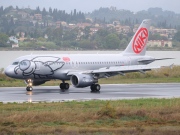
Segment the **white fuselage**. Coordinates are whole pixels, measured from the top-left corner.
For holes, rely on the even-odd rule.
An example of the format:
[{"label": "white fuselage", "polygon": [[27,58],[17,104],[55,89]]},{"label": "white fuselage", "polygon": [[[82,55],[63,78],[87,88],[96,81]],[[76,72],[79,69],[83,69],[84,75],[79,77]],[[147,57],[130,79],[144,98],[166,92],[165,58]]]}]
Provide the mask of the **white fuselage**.
[{"label": "white fuselage", "polygon": [[150,60],[154,58],[147,56],[138,56],[140,55],[132,56],[124,56],[121,54],[65,54],[55,55],[47,54],[45,55],[29,55],[18,58],[13,62],[13,64],[9,66],[6,70],[8,70],[9,76],[11,76],[18,79],[39,79],[46,80],[51,79],[70,80],[69,76],[67,76],[67,72],[69,71],[73,72],[74,71],[95,70],[97,70],[101,68],[106,68],[114,66],[125,66],[136,65],[140,65],[139,60],[148,59]]}]

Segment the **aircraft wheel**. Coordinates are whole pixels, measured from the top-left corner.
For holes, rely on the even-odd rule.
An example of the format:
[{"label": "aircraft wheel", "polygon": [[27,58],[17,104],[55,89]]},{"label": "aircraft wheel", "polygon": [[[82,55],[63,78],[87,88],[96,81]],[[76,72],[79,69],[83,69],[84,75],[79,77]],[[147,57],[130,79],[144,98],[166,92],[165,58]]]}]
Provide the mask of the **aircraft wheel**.
[{"label": "aircraft wheel", "polygon": [[68,90],[69,88],[69,84],[67,83],[64,84],[64,89]]},{"label": "aircraft wheel", "polygon": [[91,92],[99,92],[101,88],[99,84],[93,84],[90,86]]},{"label": "aircraft wheel", "polygon": [[60,89],[64,89],[64,83],[61,83],[60,85]]},{"label": "aircraft wheel", "polygon": [[60,85],[60,89],[63,90],[68,90],[69,88],[69,84],[67,83],[61,83]]},{"label": "aircraft wheel", "polygon": [[90,86],[91,92],[92,92],[96,91],[94,89],[95,84],[93,84]]},{"label": "aircraft wheel", "polygon": [[95,87],[95,90],[99,92],[101,88],[102,87],[98,84],[95,84],[94,89]]},{"label": "aircraft wheel", "polygon": [[32,91],[34,89],[31,87],[27,87],[26,90],[28,91]]}]

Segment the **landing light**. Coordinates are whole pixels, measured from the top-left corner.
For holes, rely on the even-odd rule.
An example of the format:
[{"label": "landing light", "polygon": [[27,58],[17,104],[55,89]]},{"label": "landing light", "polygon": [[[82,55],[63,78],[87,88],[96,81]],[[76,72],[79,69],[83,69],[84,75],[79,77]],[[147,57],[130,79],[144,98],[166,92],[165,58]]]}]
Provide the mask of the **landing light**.
[{"label": "landing light", "polygon": [[32,83],[29,83],[29,86],[32,86]]},{"label": "landing light", "polygon": [[29,83],[32,82],[31,78],[30,80],[29,78],[27,82]]}]

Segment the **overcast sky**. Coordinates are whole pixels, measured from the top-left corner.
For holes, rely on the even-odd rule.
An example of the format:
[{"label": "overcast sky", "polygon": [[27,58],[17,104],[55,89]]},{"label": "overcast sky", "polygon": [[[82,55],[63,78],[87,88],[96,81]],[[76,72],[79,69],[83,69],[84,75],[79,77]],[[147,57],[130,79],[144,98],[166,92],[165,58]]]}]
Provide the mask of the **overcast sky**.
[{"label": "overcast sky", "polygon": [[72,10],[77,9],[77,11],[90,12],[94,10],[94,9],[98,9],[101,7],[109,7],[114,6],[118,8],[116,9],[125,9],[130,10],[134,12],[140,11],[142,10],[146,10],[151,7],[159,7],[163,9],[164,10],[168,10],[173,11],[176,13],[180,13],[180,0],[0,0],[0,6],[2,6],[6,7],[11,5],[15,7],[16,5],[20,8],[24,7],[25,8],[29,6],[29,7],[35,9],[38,5],[41,9],[45,6],[48,10],[50,8],[48,7],[56,8],[60,10],[65,10],[68,12],[70,12]]}]

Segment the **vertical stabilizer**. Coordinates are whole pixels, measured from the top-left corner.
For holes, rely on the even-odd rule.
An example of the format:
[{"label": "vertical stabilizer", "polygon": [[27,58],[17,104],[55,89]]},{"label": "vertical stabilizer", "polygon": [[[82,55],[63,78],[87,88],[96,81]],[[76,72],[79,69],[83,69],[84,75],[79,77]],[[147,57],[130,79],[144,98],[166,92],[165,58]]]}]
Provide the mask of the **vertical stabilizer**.
[{"label": "vertical stabilizer", "polygon": [[146,51],[146,45],[148,40],[149,34],[150,24],[150,20],[146,19],[147,20],[143,20],[141,24],[133,37],[127,47],[123,52],[123,55],[145,55]]}]

